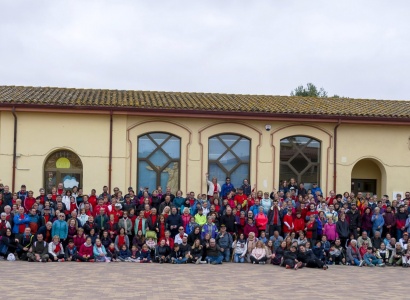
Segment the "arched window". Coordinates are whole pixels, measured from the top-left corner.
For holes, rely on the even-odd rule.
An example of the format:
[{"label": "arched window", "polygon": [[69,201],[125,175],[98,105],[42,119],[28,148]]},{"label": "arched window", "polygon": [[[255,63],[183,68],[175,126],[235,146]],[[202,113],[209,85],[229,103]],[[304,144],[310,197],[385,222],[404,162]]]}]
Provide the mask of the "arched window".
[{"label": "arched window", "polygon": [[55,152],[48,156],[45,162],[44,169],[44,185],[47,193],[50,193],[52,188],[57,186],[58,183],[63,183],[65,190],[70,189],[75,186],[82,187],[83,167],[81,160],[78,155],[71,151],[67,150],[60,150]]},{"label": "arched window", "polygon": [[293,177],[299,183],[304,182],[306,188],[310,188],[311,184],[316,183],[320,184],[320,161],[321,145],[320,141],[314,139],[306,136],[293,136],[284,138],[280,142],[280,180],[288,180]]},{"label": "arched window", "polygon": [[162,186],[163,190],[169,185],[173,194],[179,189],[180,175],[180,168],[181,142],[180,138],[167,133],[150,133],[140,136],[138,139],[138,154],[137,187],[148,187],[150,191],[155,190],[158,186]]},{"label": "arched window", "polygon": [[217,177],[220,184],[224,183],[226,177],[230,177],[232,184],[236,187],[241,186],[244,179],[249,179],[250,173],[250,140],[240,135],[228,134],[222,134],[209,138],[208,170],[211,177]]}]

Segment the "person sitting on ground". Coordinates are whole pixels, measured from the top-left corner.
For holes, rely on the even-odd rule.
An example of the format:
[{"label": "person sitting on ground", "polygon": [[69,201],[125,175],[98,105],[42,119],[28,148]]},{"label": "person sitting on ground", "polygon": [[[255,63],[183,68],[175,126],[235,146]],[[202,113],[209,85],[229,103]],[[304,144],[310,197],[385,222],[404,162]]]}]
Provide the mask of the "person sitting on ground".
[{"label": "person sitting on ground", "polygon": [[335,244],[332,245],[329,252],[329,264],[333,264],[338,265],[347,263],[346,262],[346,260],[343,247],[341,244],[341,241],[338,237],[335,241]]},{"label": "person sitting on ground", "polygon": [[243,233],[241,233],[236,240],[232,243],[232,247],[234,250],[234,262],[237,263],[244,263],[247,250],[247,243],[245,239],[245,237]]},{"label": "person sitting on ground", "polygon": [[194,242],[194,243],[190,249],[188,260],[189,263],[193,263],[197,264],[201,263],[201,261],[203,253],[203,247],[201,244],[201,243],[200,239],[196,239]]},{"label": "person sitting on ground", "polygon": [[312,251],[306,251],[306,250],[305,246],[301,245],[300,247],[299,245],[299,251],[297,255],[297,260],[303,264],[302,266],[305,267],[305,266],[309,268],[321,268],[327,271],[328,267],[323,261],[319,259],[314,255]]},{"label": "person sitting on ground", "polygon": [[123,244],[118,252],[118,257],[119,261],[125,262],[123,261],[128,261],[131,255],[131,251],[128,248],[126,244]]},{"label": "person sitting on ground", "polygon": [[127,260],[126,258],[126,261],[131,262],[140,262],[140,256],[141,254],[137,245],[132,245],[130,252],[130,258],[129,256]]},{"label": "person sitting on ground", "polygon": [[406,268],[409,267],[410,267],[410,248],[409,246],[410,242],[407,246],[407,250],[403,251],[405,252],[402,257],[402,266]]},{"label": "person sitting on ground", "polygon": [[78,254],[77,248],[75,245],[73,240],[71,239],[70,239],[66,248],[65,249],[65,255],[64,257],[65,261],[76,261],[76,258]]},{"label": "person sitting on ground", "polygon": [[266,251],[265,247],[262,241],[259,240],[256,244],[256,246],[252,251],[250,257],[251,262],[254,264],[265,264],[266,260],[267,260]]},{"label": "person sitting on ground", "polygon": [[180,249],[180,245],[178,244],[174,244],[174,247],[170,255],[171,263],[176,264],[181,264],[186,263],[187,260],[186,253]]},{"label": "person sitting on ground", "polygon": [[91,237],[87,237],[86,240],[86,241],[83,245],[82,244],[78,253],[77,260],[83,262],[94,262],[93,249],[92,241]]},{"label": "person sitting on ground", "polygon": [[171,250],[169,246],[165,244],[165,239],[161,239],[159,244],[156,248],[155,253],[155,261],[161,264],[164,263],[169,262],[170,258]]},{"label": "person sitting on ground", "polygon": [[287,249],[286,248],[286,241],[284,241],[282,240],[281,244],[275,250],[271,257],[271,263],[275,265],[282,265],[284,254]]},{"label": "person sitting on ground", "polygon": [[374,237],[370,239],[372,240],[371,241],[374,251],[377,251],[375,250],[380,249],[380,246],[383,241],[383,239],[381,237],[381,233],[379,231],[375,231],[374,233]]},{"label": "person sitting on ground", "polygon": [[220,248],[216,243],[215,239],[213,238],[212,237],[209,241],[209,243],[206,248],[206,261],[211,264],[215,265],[216,264],[222,264],[223,256],[220,252]]},{"label": "person sitting on ground", "polygon": [[108,257],[107,252],[104,246],[99,238],[97,238],[95,244],[93,248],[93,254],[96,262],[108,262],[108,263],[112,260],[110,259],[112,258]]},{"label": "person sitting on ground", "polygon": [[151,261],[150,250],[149,250],[147,245],[145,244],[144,244],[140,252],[140,263],[149,263],[153,262]]},{"label": "person sitting on ground", "polygon": [[396,242],[395,247],[390,258],[389,263],[393,266],[398,266],[402,265],[403,250],[401,246],[400,242]]},{"label": "person sitting on ground", "polygon": [[65,258],[65,254],[63,246],[61,242],[60,241],[60,237],[57,235],[56,234],[53,238],[52,242],[48,244],[48,247],[49,261],[56,262],[63,262],[65,261],[64,256]]},{"label": "person sitting on ground", "polygon": [[390,252],[386,247],[385,243],[383,241],[380,246],[380,249],[377,249],[375,254],[377,258],[381,259],[384,264],[388,266],[390,266],[389,260],[390,256]]},{"label": "person sitting on ground", "polygon": [[375,265],[380,267],[384,267],[385,265],[382,260],[376,257],[373,252],[373,248],[368,246],[367,251],[364,255],[363,258],[366,264],[366,266],[370,267],[374,267]]},{"label": "person sitting on ground", "polygon": [[362,257],[357,246],[357,241],[354,239],[353,238],[350,242],[349,246],[347,248],[347,253],[346,253],[348,264],[357,266],[362,267],[364,262],[363,263]]},{"label": "person sitting on ground", "polygon": [[114,242],[113,244],[112,242],[106,249],[107,252],[107,256],[110,257],[112,262],[116,262],[121,260],[118,259],[118,251],[116,251],[115,246]]},{"label": "person sitting on ground", "polygon": [[286,268],[287,269],[294,269],[296,270],[304,266],[302,262],[298,261],[297,256],[296,246],[292,246],[291,245],[290,250],[285,251],[284,256],[284,265]]},{"label": "person sitting on ground", "polygon": [[48,248],[47,244],[48,243],[43,240],[43,235],[41,234],[37,234],[37,240],[33,242],[33,243],[28,253],[27,252],[28,261],[35,262],[47,262],[49,258],[48,253]]}]

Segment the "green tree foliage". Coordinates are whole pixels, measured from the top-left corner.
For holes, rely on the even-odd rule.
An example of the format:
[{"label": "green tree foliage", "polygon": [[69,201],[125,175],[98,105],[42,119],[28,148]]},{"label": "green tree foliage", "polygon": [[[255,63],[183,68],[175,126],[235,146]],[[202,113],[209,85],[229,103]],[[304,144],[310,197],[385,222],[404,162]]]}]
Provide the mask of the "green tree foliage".
[{"label": "green tree foliage", "polygon": [[[312,97],[328,98],[328,94],[326,90],[322,87],[319,89],[312,83],[307,83],[306,88],[302,85],[299,86],[292,91],[291,92],[291,96]],[[341,97],[337,95],[333,95],[332,98],[339,98]]]}]

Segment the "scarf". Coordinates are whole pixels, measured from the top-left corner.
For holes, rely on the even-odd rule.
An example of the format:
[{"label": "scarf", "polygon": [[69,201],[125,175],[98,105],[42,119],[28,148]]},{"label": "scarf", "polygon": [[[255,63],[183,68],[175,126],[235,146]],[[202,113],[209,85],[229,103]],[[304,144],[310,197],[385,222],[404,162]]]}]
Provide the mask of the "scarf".
[{"label": "scarf", "polygon": [[58,254],[61,250],[60,242],[59,244],[58,242],[55,246],[54,253]]},{"label": "scarf", "polygon": [[[25,227],[26,229],[26,225],[27,224],[23,223],[19,225],[19,233],[24,233]],[[22,221],[25,217],[24,213],[23,215],[22,213],[20,216],[20,219],[22,219]]]}]

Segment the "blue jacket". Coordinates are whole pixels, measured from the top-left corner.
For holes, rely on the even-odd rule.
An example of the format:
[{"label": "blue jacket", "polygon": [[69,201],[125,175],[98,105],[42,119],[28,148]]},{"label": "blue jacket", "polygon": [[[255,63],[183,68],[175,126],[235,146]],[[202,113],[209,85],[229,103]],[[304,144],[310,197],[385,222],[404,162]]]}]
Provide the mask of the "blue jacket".
[{"label": "blue jacket", "polygon": [[29,222],[30,224],[30,219],[28,215],[26,214],[24,214],[24,218],[22,219],[20,219],[20,214],[16,214],[13,219],[13,227],[12,231],[14,234],[18,234],[19,232],[19,225],[25,224],[25,227],[28,227]]},{"label": "blue jacket", "polygon": [[250,207],[250,211],[254,212],[253,213],[253,216],[256,216],[258,214],[260,205],[255,205],[257,204],[253,205],[254,206]]},{"label": "blue jacket", "polygon": [[227,184],[225,182],[222,186],[221,190],[221,194],[222,198],[226,198],[227,194],[228,194],[234,189],[234,185],[230,183],[231,184]]},{"label": "blue jacket", "polygon": [[373,215],[371,219],[371,220],[373,223],[372,228],[373,230],[377,230],[380,225],[380,229],[378,230],[382,230],[385,222],[384,223],[384,219],[382,215],[380,214],[379,214],[377,219],[376,220],[376,215]]},{"label": "blue jacket", "polygon": [[[185,198],[181,197],[175,197],[173,201],[173,205],[180,209],[183,204],[184,204],[185,200]],[[180,215],[182,212],[181,210]]]},{"label": "blue jacket", "polygon": [[140,251],[140,259],[143,260],[145,258],[149,260],[151,259],[150,255],[150,251],[142,251],[144,250]]},{"label": "blue jacket", "polygon": [[68,225],[65,221],[61,220],[58,220],[54,222],[52,226],[52,236],[54,237],[55,235],[59,236],[62,240],[67,238],[68,232]]},{"label": "blue jacket", "polygon": [[[94,256],[100,256],[100,251],[99,253],[98,248],[95,244],[93,247],[93,252]],[[102,245],[101,244],[101,249],[104,255],[106,256],[107,254],[105,247]]]}]

